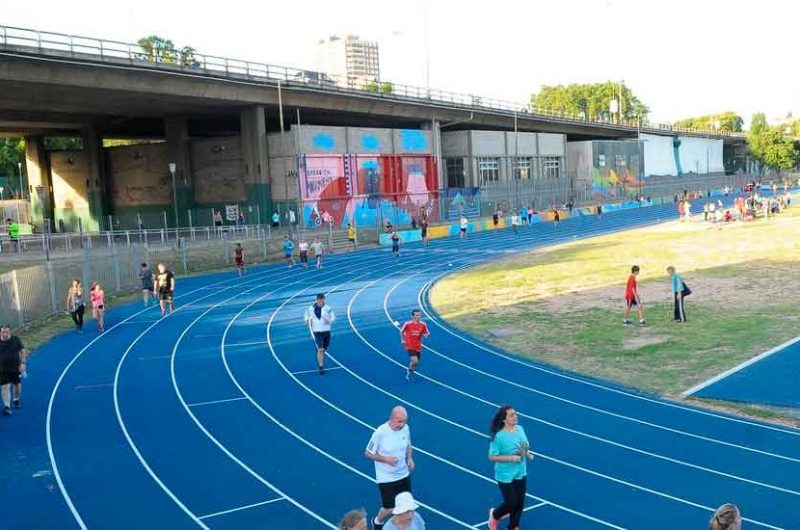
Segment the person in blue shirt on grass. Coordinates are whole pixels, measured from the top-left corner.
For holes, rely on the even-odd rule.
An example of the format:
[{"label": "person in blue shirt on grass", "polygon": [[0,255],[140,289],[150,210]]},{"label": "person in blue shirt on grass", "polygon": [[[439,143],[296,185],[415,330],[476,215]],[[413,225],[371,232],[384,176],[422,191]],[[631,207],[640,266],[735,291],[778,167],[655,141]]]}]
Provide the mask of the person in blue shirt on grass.
[{"label": "person in blue shirt on grass", "polygon": [[683,279],[680,274],[677,273],[674,266],[667,267],[667,271],[671,278],[671,288],[674,299],[674,321],[677,323],[686,323],[686,317],[684,303],[684,297],[691,293],[691,292],[685,284]]},{"label": "person in blue shirt on grass", "polygon": [[500,520],[509,517],[508,530],[519,530],[520,521],[524,508],[526,489],[527,466],[526,459],[532,460],[534,456],[523,428],[518,422],[518,415],[512,406],[504,405],[497,411],[492,420],[490,430],[490,445],[488,459],[495,463],[495,477],[503,498],[503,503],[497,507],[489,509],[488,530],[497,530]]}]

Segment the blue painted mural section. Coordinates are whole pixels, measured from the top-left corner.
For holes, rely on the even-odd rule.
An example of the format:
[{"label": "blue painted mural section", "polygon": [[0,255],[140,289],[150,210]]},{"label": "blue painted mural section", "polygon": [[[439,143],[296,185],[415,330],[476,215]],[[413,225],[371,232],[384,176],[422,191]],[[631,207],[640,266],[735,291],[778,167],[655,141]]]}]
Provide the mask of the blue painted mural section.
[{"label": "blue painted mural section", "polygon": [[426,151],[428,144],[427,138],[423,131],[417,130],[399,130],[401,148],[403,152],[422,152]]},{"label": "blue painted mural section", "polygon": [[362,148],[367,151],[378,151],[381,145],[380,140],[376,137],[372,135],[363,135],[361,139]]},{"label": "blue painted mural section", "polygon": [[312,143],[315,148],[325,151],[332,151],[336,146],[336,142],[334,137],[328,134],[320,133],[312,136]]}]

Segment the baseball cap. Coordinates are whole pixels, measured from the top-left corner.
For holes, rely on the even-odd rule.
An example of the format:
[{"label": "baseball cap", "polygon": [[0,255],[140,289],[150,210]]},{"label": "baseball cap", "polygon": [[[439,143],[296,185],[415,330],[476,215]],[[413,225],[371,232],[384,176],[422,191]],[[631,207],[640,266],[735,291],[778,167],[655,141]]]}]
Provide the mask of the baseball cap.
[{"label": "baseball cap", "polygon": [[411,511],[416,510],[419,506],[415,501],[411,493],[409,492],[403,492],[398,494],[395,498],[395,506],[391,512],[396,515],[405,513]]}]

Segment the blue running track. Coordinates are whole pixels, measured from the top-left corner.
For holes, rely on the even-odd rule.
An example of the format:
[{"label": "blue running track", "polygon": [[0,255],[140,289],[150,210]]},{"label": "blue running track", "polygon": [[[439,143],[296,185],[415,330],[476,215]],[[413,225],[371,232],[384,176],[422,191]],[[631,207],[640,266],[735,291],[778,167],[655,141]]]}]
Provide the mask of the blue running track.
[{"label": "blue running track", "polygon": [[[519,237],[508,230],[471,234],[467,240],[436,240],[425,250],[417,243],[404,245],[399,262],[385,248],[331,256],[322,271],[270,266],[253,269],[240,280],[234,272],[179,279],[178,311],[161,320],[157,309],[132,305],[112,310],[105,333],[63,334],[36,352],[23,396],[23,409],[0,421],[0,495],[6,507],[0,525],[3,530],[146,529],[190,530],[333,529],[344,511],[364,505],[373,515],[379,500],[371,463],[362,456],[372,429],[386,420],[392,405],[407,407],[415,449],[414,491],[430,530],[485,529],[486,509],[500,500],[488,454],[487,424],[498,404],[513,403],[538,455],[530,467],[524,529],[705,529],[713,509],[727,501],[741,506],[747,529],[800,529],[800,431],[701,410],[506,354],[444,324],[432,310],[426,297],[432,282],[452,271],[518,251],[674,218],[674,205],[569,219],[556,230],[550,223],[521,228]],[[337,314],[326,376],[315,374],[314,346],[301,317],[317,291],[324,291]],[[414,307],[421,307],[431,329],[417,379],[405,381],[406,356],[393,321],[404,321]]]}]

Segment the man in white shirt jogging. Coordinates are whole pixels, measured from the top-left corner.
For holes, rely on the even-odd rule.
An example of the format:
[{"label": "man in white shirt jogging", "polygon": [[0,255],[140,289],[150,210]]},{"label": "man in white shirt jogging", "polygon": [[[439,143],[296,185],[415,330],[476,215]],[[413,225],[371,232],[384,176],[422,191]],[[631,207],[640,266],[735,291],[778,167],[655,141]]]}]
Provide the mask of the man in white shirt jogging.
[{"label": "man in white shirt jogging", "polygon": [[307,309],[305,316],[305,322],[310,325],[314,338],[317,349],[317,358],[319,374],[325,375],[324,361],[324,357],[330,343],[331,333],[331,327],[336,318],[333,309],[325,303],[325,295],[319,292],[316,296],[316,302]]},{"label": "man in white shirt jogging", "polygon": [[410,475],[415,466],[412,455],[413,449],[411,443],[410,430],[407,424],[408,418],[407,411],[401,406],[396,406],[392,410],[389,420],[377,428],[372,435],[366,448],[365,456],[375,462],[376,479],[381,495],[381,507],[372,524],[376,530],[381,530],[386,519],[390,516],[395,505],[395,499],[398,494],[404,492],[411,492],[411,484]]},{"label": "man in white shirt jogging", "polygon": [[466,216],[462,215],[460,219],[460,230],[459,237],[460,239],[464,239],[466,237],[467,233],[468,224],[468,220]]}]

